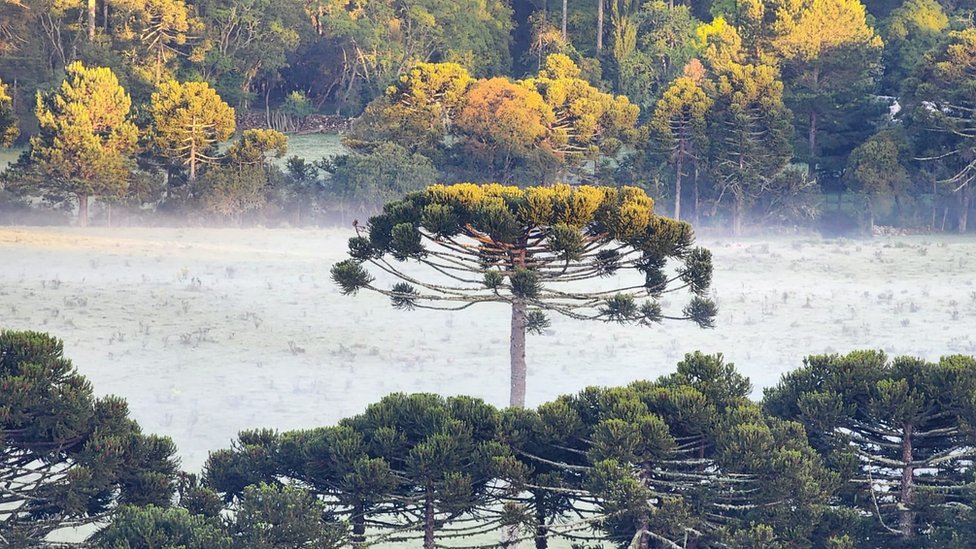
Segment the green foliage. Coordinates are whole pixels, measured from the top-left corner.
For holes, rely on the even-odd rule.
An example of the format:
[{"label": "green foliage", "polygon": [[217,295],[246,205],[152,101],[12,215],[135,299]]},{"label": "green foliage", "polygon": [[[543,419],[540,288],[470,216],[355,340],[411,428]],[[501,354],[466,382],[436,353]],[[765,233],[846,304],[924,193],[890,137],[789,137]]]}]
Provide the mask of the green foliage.
[{"label": "green foliage", "polygon": [[664,1],[642,2],[631,23],[635,30],[634,48],[620,58],[616,58],[616,90],[630,98],[632,102],[644,108],[652,108],[656,97],[674,80],[682,74],[682,68],[695,56],[695,44],[693,40],[698,22],[691,14],[690,7],[683,5],[668,6]]},{"label": "green foliage", "polygon": [[328,512],[324,503],[316,498],[312,492],[296,486],[276,486],[263,483],[246,487],[230,528],[234,546],[243,549],[276,549],[284,547],[313,547],[323,549],[337,549],[344,545],[344,529],[337,523],[326,519]]},{"label": "green foliage", "polygon": [[13,546],[26,547],[42,543],[50,532],[63,527],[100,521],[118,504],[167,504],[173,495],[176,472],[175,447],[169,439],[143,434],[136,422],[129,418],[126,403],[117,397],[95,398],[91,385],[63,355],[63,342],[43,333],[3,331],[0,335],[0,460],[5,489],[1,499],[8,510],[0,518],[0,537]]},{"label": "green foliage", "polygon": [[910,76],[916,65],[923,61],[925,54],[936,47],[949,28],[949,17],[941,4],[934,0],[907,0],[899,7],[893,11],[883,23],[882,28],[885,45],[883,58],[885,70],[883,88],[893,95],[901,91],[902,83]]},{"label": "green foliage", "polygon": [[340,288],[343,294],[348,295],[357,293],[359,289],[366,288],[374,279],[362,266],[360,262],[355,259],[351,259],[334,264],[330,271],[332,279]]},{"label": "green foliage", "polygon": [[227,149],[226,154],[229,161],[241,167],[245,165],[264,165],[268,157],[283,158],[287,152],[288,137],[277,130],[251,129],[243,132],[240,138]]},{"label": "green foliage", "polygon": [[95,549],[143,549],[164,548],[197,549],[231,549],[231,538],[223,529],[218,521],[198,515],[192,515],[186,509],[159,507],[151,505],[144,507],[122,506],[114,516],[111,523],[96,534],[93,540]]},{"label": "green foliage", "polygon": [[934,532],[924,522],[938,513],[937,509],[969,501],[961,489],[970,482],[960,462],[968,459],[972,443],[968,427],[973,407],[972,391],[976,384],[976,363],[969,357],[949,356],[933,364],[909,356],[890,360],[882,352],[855,352],[844,356],[834,355],[812,356],[804,361],[804,367],[786,375],[777,386],[766,390],[764,406],[772,414],[804,423],[811,443],[844,483],[838,495],[842,504],[873,517],[867,536],[890,534],[906,542],[911,538],[923,540]]},{"label": "green foliage", "polygon": [[710,167],[719,183],[733,198],[733,234],[741,233],[741,219],[746,203],[761,193],[765,182],[770,180],[785,167],[790,158],[791,114],[783,102],[783,85],[777,78],[775,69],[768,66],[742,65],[732,64],[727,73],[719,75],[715,105],[712,114],[712,126],[714,130],[711,142]]},{"label": "green foliage", "polygon": [[345,143],[356,151],[368,153],[384,142],[393,142],[399,144],[412,152],[434,157],[447,146],[446,140],[466,100],[466,93],[473,81],[464,67],[455,63],[417,63],[393,82],[382,97],[375,100],[368,105],[363,115],[355,120],[350,130],[343,138]]},{"label": "green foliage", "polygon": [[418,153],[411,153],[405,148],[393,143],[384,143],[368,154],[355,153],[345,156],[335,157],[323,167],[330,174],[329,189],[336,196],[348,204],[355,205],[367,210],[393,198],[409,192],[423,189],[437,179],[437,172],[432,163],[428,158]]}]

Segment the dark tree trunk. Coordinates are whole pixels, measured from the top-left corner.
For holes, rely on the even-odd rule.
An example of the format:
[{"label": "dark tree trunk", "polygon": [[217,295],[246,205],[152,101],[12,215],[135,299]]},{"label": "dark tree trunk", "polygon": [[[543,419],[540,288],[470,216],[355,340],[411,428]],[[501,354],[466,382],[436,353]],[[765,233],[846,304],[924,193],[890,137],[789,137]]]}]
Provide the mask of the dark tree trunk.
[{"label": "dark tree trunk", "polygon": [[356,549],[363,547],[366,541],[365,510],[362,505],[356,505],[353,510],[351,519],[352,525],[352,535],[350,540],[353,548]]},{"label": "dark tree trunk", "polygon": [[596,49],[597,57],[602,53],[603,44],[604,22],[604,12],[606,0],[597,0],[597,26]]},{"label": "dark tree trunk", "polygon": [[635,549],[649,549],[650,545],[650,538],[648,531],[650,521],[648,516],[645,514],[640,517],[638,526],[639,532]]},{"label": "dark tree trunk", "polygon": [[693,176],[693,191],[694,213],[694,224],[697,225],[700,221],[700,217],[699,213],[700,209],[699,180],[699,166],[696,158],[693,162],[694,167]]},{"label": "dark tree trunk", "polygon": [[915,513],[910,510],[914,499],[914,468],[912,464],[913,458],[913,445],[912,441],[913,427],[912,423],[905,423],[903,427],[902,442],[902,460],[905,465],[902,471],[900,499],[899,529],[903,537],[910,538],[914,536]]},{"label": "dark tree trunk", "polygon": [[[817,131],[818,115],[815,109],[809,113],[809,131],[808,136],[809,154],[808,175],[812,178],[816,178],[817,160],[817,151],[816,147],[817,141]],[[819,90],[819,69],[815,67],[813,74],[813,88],[814,94]]]},{"label": "dark tree trunk", "polygon": [[523,300],[514,300],[512,304],[510,356],[511,360],[510,401],[510,406],[521,408],[525,406],[526,384],[526,364],[525,353],[526,331],[526,306]]},{"label": "dark tree trunk", "polygon": [[433,503],[433,492],[432,487],[428,486],[426,490],[424,512],[424,549],[436,549],[434,536],[435,528],[435,521]]},{"label": "dark tree trunk", "polygon": [[543,498],[542,494],[536,493],[533,496],[536,501],[536,510],[535,514],[536,526],[534,537],[535,549],[548,549],[548,527],[546,523],[546,514],[542,502]]},{"label": "dark tree trunk", "polygon": [[87,194],[79,194],[78,197],[79,204],[78,223],[78,227],[88,227],[88,212],[89,198]]}]

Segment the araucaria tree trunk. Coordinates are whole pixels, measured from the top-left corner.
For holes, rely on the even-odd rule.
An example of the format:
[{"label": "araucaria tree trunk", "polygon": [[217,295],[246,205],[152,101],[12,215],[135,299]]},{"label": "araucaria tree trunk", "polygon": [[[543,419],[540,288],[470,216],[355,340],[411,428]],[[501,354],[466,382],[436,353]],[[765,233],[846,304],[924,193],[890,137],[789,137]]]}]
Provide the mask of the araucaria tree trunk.
[{"label": "araucaria tree trunk", "polygon": [[78,223],[79,227],[88,227],[88,208],[89,198],[87,194],[79,194],[78,197],[79,204]]},{"label": "araucaria tree trunk", "polygon": [[971,191],[968,184],[959,191],[958,233],[966,233],[968,229],[968,216],[971,205]]},{"label": "araucaria tree trunk", "polygon": [[510,406],[522,408],[525,404],[526,384],[526,363],[525,354],[526,332],[526,303],[521,300],[514,300],[512,304],[511,333],[510,342],[511,378]]},{"label": "araucaria tree trunk", "polygon": [[913,537],[914,533],[915,512],[911,510],[914,498],[914,486],[913,445],[912,437],[914,424],[907,422],[903,425],[902,442],[902,459],[904,466],[902,472],[900,502],[899,528],[901,535],[907,538]]},{"label": "araucaria tree trunk", "polygon": [[365,508],[361,505],[356,505],[353,510],[351,519],[352,525],[352,535],[350,539],[353,549],[359,549],[365,545],[366,541]]},{"label": "araucaria tree trunk", "polygon": [[424,549],[436,549],[434,534],[435,530],[435,521],[433,503],[434,496],[432,487],[428,486],[425,494],[424,515]]},{"label": "araucaria tree trunk", "polygon": [[606,0],[597,0],[597,26],[596,49],[596,53],[598,57],[602,53],[603,43],[604,21],[604,5]]},{"label": "araucaria tree trunk", "polygon": [[96,31],[96,15],[97,11],[96,6],[96,0],[87,0],[87,30],[89,42],[94,42]]},{"label": "araucaria tree trunk", "polygon": [[561,34],[563,41],[566,41],[568,37],[567,31],[568,11],[568,0],[563,0],[562,7],[562,21]]}]

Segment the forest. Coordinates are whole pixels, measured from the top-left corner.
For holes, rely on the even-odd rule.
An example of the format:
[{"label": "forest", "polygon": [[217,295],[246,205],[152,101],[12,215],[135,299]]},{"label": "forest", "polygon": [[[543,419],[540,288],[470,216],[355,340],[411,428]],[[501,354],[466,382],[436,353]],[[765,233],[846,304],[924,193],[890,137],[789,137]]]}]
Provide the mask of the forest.
[{"label": "forest", "polygon": [[[17,507],[0,515],[0,539],[13,548],[43,546],[46,535],[60,528],[101,521],[89,546],[102,549],[169,548],[206,549],[220,548],[511,547],[635,548],[967,548],[976,543],[971,472],[976,360],[957,354],[933,362],[869,351],[807,357],[757,402],[748,398],[753,385],[720,354],[687,353],[670,375],[613,388],[591,387],[532,408],[498,409],[474,397],[394,393],[333,426],[281,432],[266,429],[244,430],[229,448],[213,451],[200,474],[180,473],[174,444],[168,438],[143,433],[120,397],[95,397],[91,385],[64,355],[61,341],[42,332],[0,332],[0,401],[9,416],[3,418],[3,504]],[[480,540],[503,532],[502,542]]]},{"label": "forest", "polygon": [[[3,175],[0,216],[40,223],[87,223],[90,199],[98,222],[190,224],[303,225],[350,221],[376,212],[383,202],[434,183],[495,181],[523,186],[562,182],[641,187],[671,216],[740,235],[745,227],[810,228],[840,235],[892,230],[966,232],[970,227],[976,136],[973,132],[976,31],[967,2],[924,0],[765,0],[673,2],[629,0],[478,0],[474,2],[378,0],[3,0],[0,4],[0,135],[19,157]],[[287,135],[311,131],[342,132],[342,154],[288,156]]]},{"label": "forest", "polygon": [[962,0],[256,0],[0,0],[0,547],[124,549],[526,549],[962,549],[976,547],[976,286],[972,214],[976,169],[976,5]]}]

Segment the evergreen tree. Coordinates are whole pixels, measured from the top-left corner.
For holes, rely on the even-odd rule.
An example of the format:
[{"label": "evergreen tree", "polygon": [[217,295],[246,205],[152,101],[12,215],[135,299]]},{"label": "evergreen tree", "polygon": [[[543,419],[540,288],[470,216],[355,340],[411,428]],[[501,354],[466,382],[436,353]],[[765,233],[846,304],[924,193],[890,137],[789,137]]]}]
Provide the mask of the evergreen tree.
[{"label": "evergreen tree", "polygon": [[[525,405],[525,333],[530,330],[543,330],[548,323],[544,311],[552,311],[572,318],[653,325],[666,318],[691,320],[703,327],[711,327],[716,310],[714,304],[705,297],[711,281],[711,254],[703,248],[692,248],[693,237],[690,225],[653,214],[653,201],[640,189],[561,185],[523,189],[498,185],[459,184],[450,186],[435,185],[384,206],[384,213],[371,218],[365,231],[350,240],[350,258],[333,266],[330,274],[343,293],[353,294],[364,288],[387,295],[396,309],[428,308],[438,310],[464,309],[478,303],[499,302],[511,305],[511,406]],[[637,279],[606,290],[582,290],[564,284],[601,278],[618,272],[635,274]],[[658,299],[663,293],[689,289],[692,299],[680,314],[664,313]],[[401,271],[389,258],[399,261],[413,260],[456,283],[434,282]],[[389,290],[375,286],[364,262],[401,279]],[[679,263],[675,275],[664,272],[669,258]]]},{"label": "evergreen tree", "polygon": [[135,152],[138,132],[129,115],[131,100],[109,68],[87,68],[78,61],[66,67],[66,78],[59,88],[46,94],[38,94],[35,112],[41,131],[31,139],[31,159],[48,179],[40,189],[76,196],[79,206],[79,225],[86,226],[88,222],[88,199],[92,196],[119,196],[125,192],[129,179],[129,156]]},{"label": "evergreen tree", "polygon": [[[823,171],[829,174],[840,174],[851,149],[874,131],[872,121],[880,118],[882,110],[871,104],[880,72],[882,41],[867,22],[864,6],[857,0],[805,0],[778,10],[774,31],[773,45],[782,60],[783,81],[786,85],[785,101],[796,116],[796,128],[800,131],[806,130],[806,159],[810,175]],[[849,127],[852,117],[859,117],[854,128]]]},{"label": "evergreen tree", "polygon": [[162,83],[152,97],[150,108],[153,122],[152,140],[161,155],[182,161],[189,169],[190,181],[196,180],[198,164],[214,162],[217,157],[211,149],[216,144],[226,140],[234,133],[236,125],[234,109],[227,105],[206,82],[190,82],[182,83],[170,80]]},{"label": "evergreen tree", "polygon": [[773,67],[731,64],[727,72],[718,77],[715,100],[710,125],[712,135],[709,167],[713,172],[723,195],[727,193],[732,195],[732,233],[740,235],[747,201],[763,192],[768,184],[786,165],[791,157],[790,137],[792,133],[791,114],[783,102],[783,87]]},{"label": "evergreen tree", "polygon": [[185,509],[177,507],[158,507],[154,505],[139,507],[126,505],[120,508],[112,518],[111,523],[99,531],[93,538],[93,547],[97,549],[145,549],[168,548],[193,549],[231,549],[231,538],[223,529],[219,521],[211,518],[191,514]]},{"label": "evergreen tree", "polygon": [[907,125],[916,142],[916,155],[925,164],[934,164],[937,180],[956,196],[957,203],[958,232],[963,233],[968,230],[968,213],[971,208],[973,177],[976,172],[976,133],[973,129],[976,96],[970,76],[976,68],[976,29],[970,28],[965,30],[950,32],[945,43],[929,53],[917,67],[913,77],[906,84],[906,99],[908,103]]},{"label": "evergreen tree", "polygon": [[0,505],[0,541],[11,547],[33,547],[42,544],[50,533],[59,529],[103,521],[117,504],[167,505],[173,493],[176,473],[175,447],[169,439],[143,434],[136,422],[129,418],[126,403],[117,397],[95,398],[91,385],[64,356],[62,342],[43,333],[2,331],[0,335]]},{"label": "evergreen tree", "polygon": [[875,219],[875,205],[879,197],[889,195],[896,195],[904,192],[910,181],[909,173],[900,160],[907,155],[891,132],[883,132],[875,135],[857,148],[850,155],[846,174],[853,184],[851,187],[865,194],[867,198],[869,221],[869,231],[873,231]]},{"label": "evergreen tree", "polygon": [[823,455],[828,465],[840,475],[844,488],[839,493],[840,503],[874,519],[869,539],[861,540],[858,547],[886,547],[890,536],[908,546],[927,546],[926,536],[932,533],[931,518],[940,507],[966,503],[967,467],[974,456],[972,436],[968,427],[974,412],[973,390],[976,385],[976,362],[970,357],[948,356],[933,364],[907,356],[890,360],[882,352],[855,352],[844,356],[834,355],[812,356],[806,359],[803,367],[784,376],[779,384],[765,391],[764,408],[774,415],[803,422],[812,445]]},{"label": "evergreen tree", "polygon": [[[686,166],[704,159],[707,148],[706,118],[712,102],[700,84],[690,77],[682,77],[673,81],[656,105],[650,124],[652,137],[658,149],[662,151],[675,170],[674,219],[681,219],[682,179]],[[695,195],[695,210],[697,215],[698,204],[696,180]]]}]

